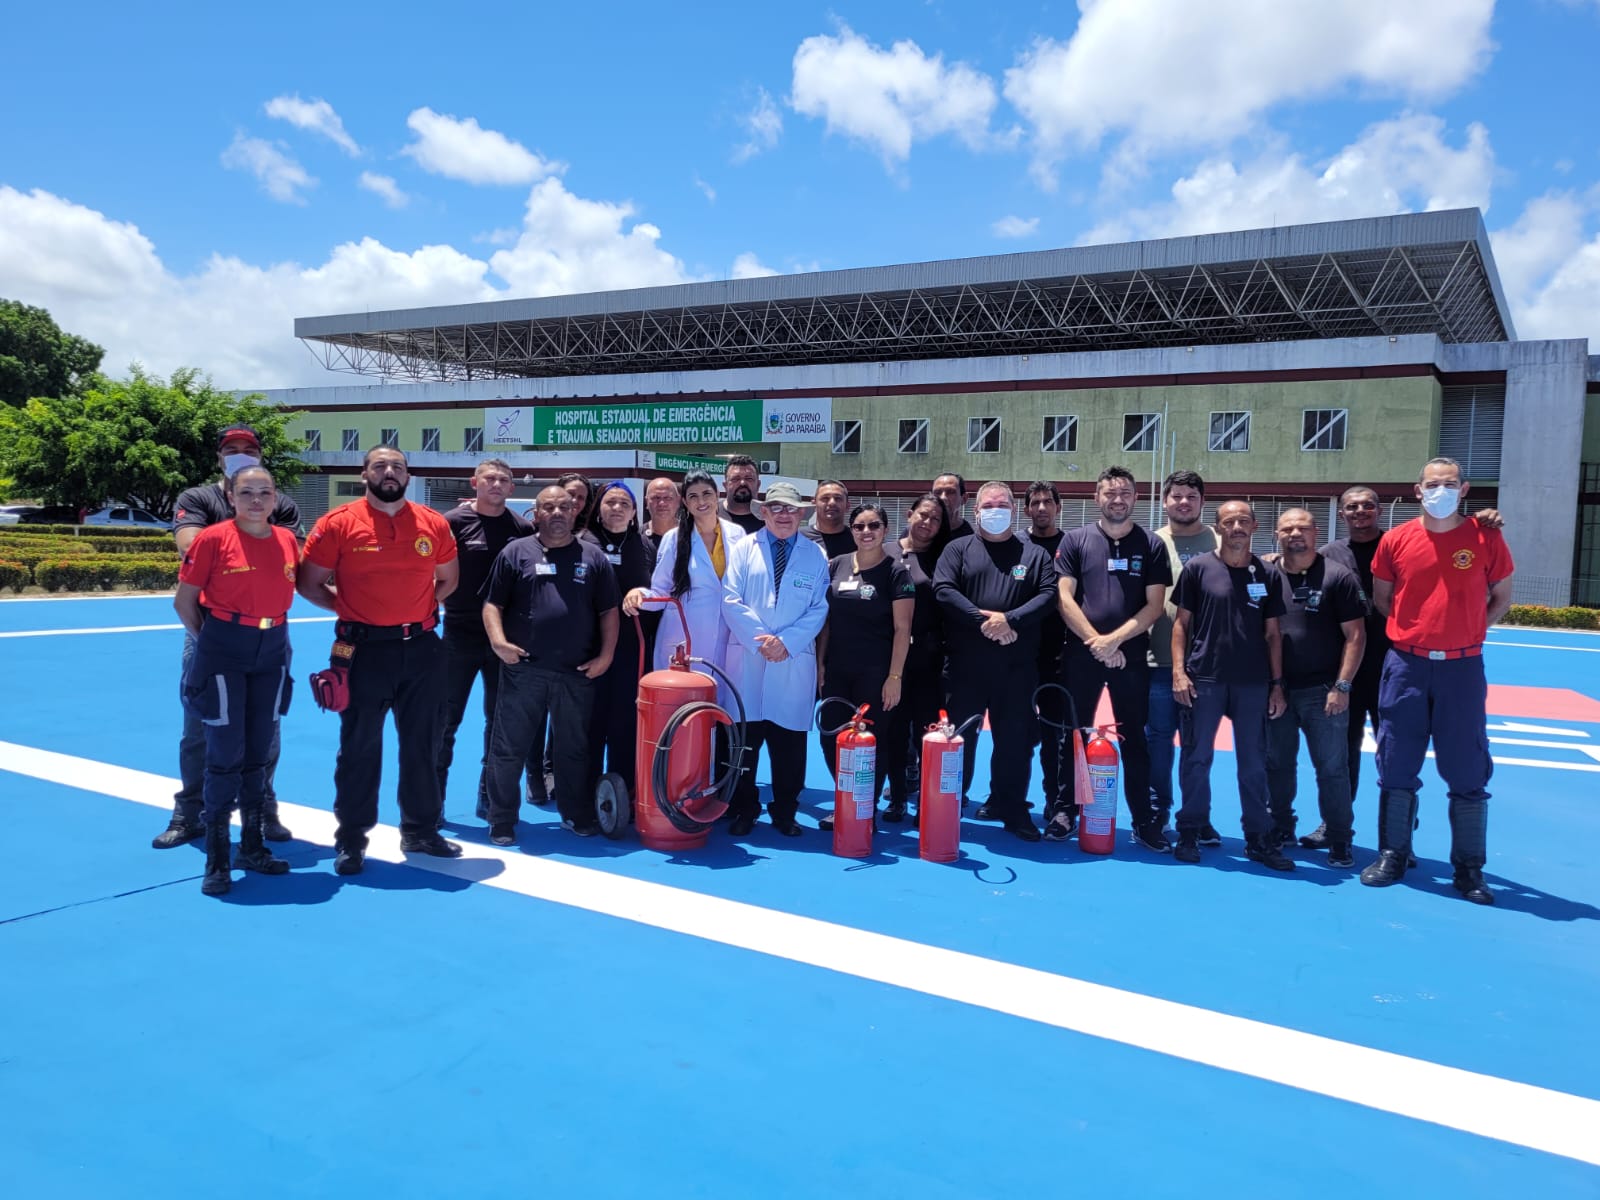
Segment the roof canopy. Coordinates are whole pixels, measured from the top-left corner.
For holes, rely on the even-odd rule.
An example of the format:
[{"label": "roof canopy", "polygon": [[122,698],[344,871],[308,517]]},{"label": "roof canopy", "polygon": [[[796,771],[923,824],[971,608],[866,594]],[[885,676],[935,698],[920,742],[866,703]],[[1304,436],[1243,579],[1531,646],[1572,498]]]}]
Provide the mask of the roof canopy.
[{"label": "roof canopy", "polygon": [[1480,212],[1468,209],[904,265],[442,307],[296,319],[295,331],[331,369],[414,380],[463,380],[979,356],[1431,333],[1448,342],[1499,342],[1515,338]]}]

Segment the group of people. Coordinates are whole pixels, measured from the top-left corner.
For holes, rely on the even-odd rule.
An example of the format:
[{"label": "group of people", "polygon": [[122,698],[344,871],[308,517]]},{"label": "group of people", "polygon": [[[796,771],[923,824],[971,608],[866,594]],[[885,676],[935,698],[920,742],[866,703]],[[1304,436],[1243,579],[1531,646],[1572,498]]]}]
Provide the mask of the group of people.
[{"label": "group of people", "polygon": [[[1512,566],[1495,513],[1461,514],[1469,485],[1451,459],[1430,460],[1415,487],[1424,515],[1384,535],[1375,491],[1354,486],[1339,499],[1347,536],[1319,547],[1315,517],[1299,507],[1278,514],[1275,555],[1251,551],[1258,524],[1250,503],[1227,500],[1204,525],[1205,481],[1178,470],[1160,485],[1166,524],[1152,532],[1135,521],[1136,478],[1121,466],[1101,471],[1094,490],[1097,521],[1063,532],[1057,487],[1041,480],[1025,490],[1020,531],[1012,487],[992,480],[971,494],[961,475],[940,474],[897,529],[877,501],[853,503],[840,481],[821,481],[810,501],[782,480],[764,492],[753,459],[730,457],[721,488],[704,470],[647,483],[642,518],[629,487],[569,474],[539,492],[529,521],[511,510],[512,468],[491,457],[474,469],[471,498],[446,515],[404,499],[409,472],[401,450],[376,446],[362,463],[366,496],[323,515],[299,549],[293,506],[277,493],[252,430],[229,429],[218,442],[225,482],[184,493],[176,526],[184,562],[175,603],[185,626],[183,788],[157,847],[206,838],[206,893],[230,887],[229,811],[237,804],[243,825],[237,866],[270,874],[288,869],[264,844],[286,838],[272,791],[278,723],[291,691],[285,617],[294,593],[335,614],[335,640],[324,682],[341,720],[335,780],[336,873],[359,874],[376,817],[384,720],[392,712],[401,749],[398,794],[402,850],[454,858],[462,848],[441,835],[443,799],[470,693],[481,678],[484,718],[476,806],[494,844],[514,845],[521,803],[555,803],[565,828],[582,837],[598,832],[594,793],[601,772],[615,772],[633,793],[637,679],[648,663],[663,668],[682,642],[715,670],[724,708],[737,690],[745,723],[727,832],[746,837],[762,813],[755,772],[764,748],[772,782],[766,814],[778,834],[795,837],[812,727],[832,772],[835,725],[864,705],[879,745],[877,786],[886,823],[916,820],[918,740],[944,709],[958,727],[989,719],[990,792],[975,814],[1026,841],[1070,839],[1083,804],[1066,729],[1093,726],[1103,693],[1109,695],[1134,841],[1189,863],[1222,840],[1211,821],[1211,759],[1223,717],[1231,722],[1246,857],[1278,870],[1290,870],[1301,735],[1314,767],[1320,823],[1297,843],[1350,868],[1364,723],[1371,719],[1378,744],[1379,854],[1360,877],[1375,887],[1399,881],[1409,867],[1421,763],[1431,741],[1448,788],[1455,886],[1469,901],[1494,902],[1483,880],[1489,771],[1481,642],[1509,605]],[[1043,783],[1042,830],[1028,803],[1036,747]],[[978,737],[966,737],[962,801],[973,787]]]}]

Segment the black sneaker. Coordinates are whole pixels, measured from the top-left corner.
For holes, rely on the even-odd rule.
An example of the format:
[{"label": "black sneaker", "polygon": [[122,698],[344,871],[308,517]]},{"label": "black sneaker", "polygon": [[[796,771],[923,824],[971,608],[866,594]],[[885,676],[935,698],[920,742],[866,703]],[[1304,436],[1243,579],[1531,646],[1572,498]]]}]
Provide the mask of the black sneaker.
[{"label": "black sneaker", "polygon": [[1208,821],[1201,828],[1198,832],[1198,845],[1208,847],[1220,847],[1222,843],[1222,837]]},{"label": "black sneaker", "polygon": [[1200,844],[1197,831],[1190,829],[1179,831],[1177,844],[1173,852],[1176,860],[1180,862],[1197,864],[1201,861]]},{"label": "black sneaker", "polygon": [[1316,850],[1330,848],[1331,844],[1327,836],[1326,826],[1324,822],[1308,835],[1302,836],[1299,840],[1299,845],[1303,848]]},{"label": "black sneaker", "polygon": [[1073,831],[1073,824],[1067,813],[1062,812],[1056,814],[1045,824],[1042,835],[1043,839],[1054,842],[1064,842],[1069,840]]},{"label": "black sneaker", "polygon": [[205,825],[200,822],[189,823],[178,817],[174,817],[167,828],[152,840],[152,848],[161,849],[169,849],[203,838],[205,834]]},{"label": "black sneaker", "polygon": [[1132,832],[1133,840],[1143,848],[1159,854],[1172,853],[1172,846],[1162,828],[1153,821],[1144,825],[1134,827]]},{"label": "black sneaker", "polygon": [[906,805],[904,799],[891,799],[885,808],[882,819],[887,823],[898,824],[904,821],[906,813]]},{"label": "black sneaker", "polygon": [[1251,861],[1259,863],[1277,871],[1290,871],[1294,869],[1294,862],[1285,855],[1270,834],[1246,836],[1246,857]]},{"label": "black sneaker", "polygon": [[976,820],[985,821],[1003,821],[1002,814],[992,809],[988,802],[979,807],[974,815]]},{"label": "black sneaker", "polygon": [[1327,841],[1328,864],[1333,867],[1346,868],[1353,867],[1355,862],[1349,843],[1343,842]]},{"label": "black sneaker", "polygon": [[1272,843],[1279,848],[1296,846],[1297,840],[1293,828],[1278,827],[1271,831],[1268,836]]},{"label": "black sneaker", "polygon": [[569,819],[563,819],[562,827],[579,837],[592,837],[601,832],[597,823],[589,822],[580,823]]},{"label": "black sneaker", "polygon": [[463,850],[459,844],[446,840],[437,833],[432,831],[422,834],[401,835],[401,849],[403,853],[419,853],[434,857],[447,858],[461,857]]},{"label": "black sneaker", "polygon": [[505,846],[514,845],[516,841],[515,826],[514,822],[495,823],[490,830],[490,840],[494,845]]},{"label": "black sneaker", "polygon": [[1003,827],[1005,831],[1025,842],[1039,842],[1042,836],[1039,830],[1033,823],[1030,817],[1024,814],[1004,823]]},{"label": "black sneaker", "polygon": [[334,864],[335,873],[342,876],[353,876],[362,873],[364,866],[364,850],[353,847],[342,846],[337,848]]}]

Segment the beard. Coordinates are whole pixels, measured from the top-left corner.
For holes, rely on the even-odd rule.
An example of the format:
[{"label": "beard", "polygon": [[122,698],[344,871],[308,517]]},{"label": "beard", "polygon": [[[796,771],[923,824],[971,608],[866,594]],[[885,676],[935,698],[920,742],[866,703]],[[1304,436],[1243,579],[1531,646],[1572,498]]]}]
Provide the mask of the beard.
[{"label": "beard", "polygon": [[752,501],[754,493],[750,487],[743,485],[738,485],[729,493],[729,498],[735,502],[743,504],[747,504]]},{"label": "beard", "polygon": [[392,502],[404,496],[405,490],[405,485],[391,478],[386,478],[375,482],[368,480],[366,484],[367,490],[370,495],[383,502]]}]

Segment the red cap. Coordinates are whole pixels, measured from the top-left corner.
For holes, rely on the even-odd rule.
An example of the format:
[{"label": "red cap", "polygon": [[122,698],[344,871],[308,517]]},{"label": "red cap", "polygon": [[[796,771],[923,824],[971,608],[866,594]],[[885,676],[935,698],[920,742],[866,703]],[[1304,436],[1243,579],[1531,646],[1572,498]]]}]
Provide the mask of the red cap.
[{"label": "red cap", "polygon": [[261,448],[259,436],[253,428],[245,425],[235,425],[226,428],[220,434],[218,440],[218,449],[231,440],[247,440],[254,445],[255,449],[259,452]]}]

